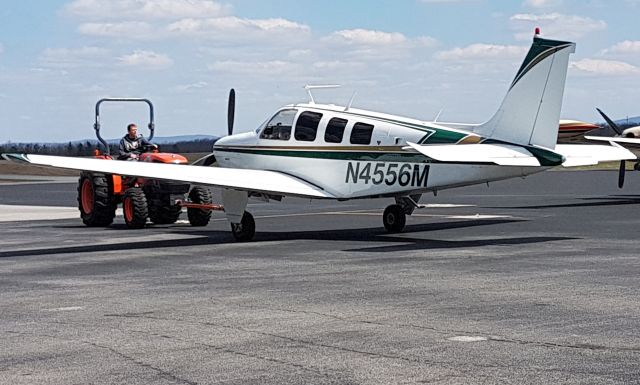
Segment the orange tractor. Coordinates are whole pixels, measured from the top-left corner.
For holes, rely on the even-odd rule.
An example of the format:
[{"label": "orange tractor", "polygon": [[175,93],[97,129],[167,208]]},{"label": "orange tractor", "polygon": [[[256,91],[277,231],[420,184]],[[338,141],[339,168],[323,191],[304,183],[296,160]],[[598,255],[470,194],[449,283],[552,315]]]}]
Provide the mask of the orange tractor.
[{"label": "orange tractor", "polygon": [[[192,226],[206,226],[209,222],[212,210],[222,210],[221,206],[212,204],[212,196],[210,190],[201,186],[191,187],[188,183],[91,172],[83,171],[80,176],[78,184],[78,205],[83,223],[88,226],[95,227],[108,226],[112,224],[118,204],[122,203],[125,222],[128,228],[143,228],[149,218],[154,224],[171,224],[177,221],[184,207],[186,207],[189,221]],[[98,139],[104,148],[104,153],[96,149],[96,158],[117,161],[110,154],[109,144],[100,136],[100,105],[104,102],[145,102],[150,110],[149,135],[148,140],[153,139],[155,127],[153,105],[149,100],[133,98],[106,98],[98,101],[95,108],[95,121],[94,128]],[[182,154],[162,153],[155,148],[141,148],[138,161],[180,164],[187,164],[188,160]]]}]

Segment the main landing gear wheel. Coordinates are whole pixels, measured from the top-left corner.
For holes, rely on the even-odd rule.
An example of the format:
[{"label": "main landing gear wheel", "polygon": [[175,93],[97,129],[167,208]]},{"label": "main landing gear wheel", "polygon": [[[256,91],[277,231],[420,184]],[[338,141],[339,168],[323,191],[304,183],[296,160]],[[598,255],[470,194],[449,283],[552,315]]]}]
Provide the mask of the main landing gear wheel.
[{"label": "main landing gear wheel", "polygon": [[115,216],[116,205],[113,203],[112,196],[108,181],[108,176],[101,174],[95,174],[83,172],[79,178],[78,187],[78,206],[83,223],[87,226],[92,227],[104,227],[108,226],[112,223]]},{"label": "main landing gear wheel", "polygon": [[125,222],[128,228],[133,229],[139,229],[144,227],[148,216],[148,212],[147,201],[144,192],[139,188],[129,188],[125,193],[123,199],[123,210]]},{"label": "main landing gear wheel", "polygon": [[393,204],[388,206],[385,210],[383,216],[383,220],[384,226],[389,233],[397,233],[402,231],[405,226],[406,222],[406,215],[404,210],[402,206],[397,204]]},{"label": "main landing gear wheel", "polygon": [[241,220],[241,223],[235,224],[231,222],[231,228],[234,238],[238,241],[243,242],[251,240],[255,234],[255,222],[253,216],[249,212],[245,211]]},{"label": "main landing gear wheel", "polygon": [[[195,227],[199,227],[206,226],[209,222],[212,214],[211,210],[195,208],[187,208],[188,219],[191,225]],[[210,189],[199,186],[194,186],[189,193],[189,198],[191,202],[199,204],[212,204],[212,197]]]}]

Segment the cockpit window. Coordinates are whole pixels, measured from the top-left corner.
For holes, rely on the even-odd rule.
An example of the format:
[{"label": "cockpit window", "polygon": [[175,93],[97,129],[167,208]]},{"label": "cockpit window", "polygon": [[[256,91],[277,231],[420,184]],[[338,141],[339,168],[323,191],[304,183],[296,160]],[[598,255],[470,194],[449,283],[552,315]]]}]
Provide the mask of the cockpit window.
[{"label": "cockpit window", "polygon": [[291,131],[293,123],[297,110],[293,109],[287,109],[279,112],[269,121],[260,136],[261,139],[284,140],[289,140],[291,135]]},{"label": "cockpit window", "polygon": [[346,119],[336,118],[332,118],[328,123],[326,129],[324,138],[325,142],[332,143],[341,143],[343,138],[344,131],[348,121]]},{"label": "cockpit window", "polygon": [[296,140],[303,141],[314,141],[316,137],[319,123],[323,115],[320,113],[306,111],[301,113],[297,120],[296,125],[295,132],[294,136]]},{"label": "cockpit window", "polygon": [[373,125],[358,122],[353,125],[351,134],[350,139],[351,144],[370,144],[371,139],[374,127]]}]

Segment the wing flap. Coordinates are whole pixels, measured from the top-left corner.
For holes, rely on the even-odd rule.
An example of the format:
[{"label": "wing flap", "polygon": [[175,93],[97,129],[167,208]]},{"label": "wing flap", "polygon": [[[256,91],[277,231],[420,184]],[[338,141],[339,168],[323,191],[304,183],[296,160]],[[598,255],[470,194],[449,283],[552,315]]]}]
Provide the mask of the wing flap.
[{"label": "wing flap", "polygon": [[628,160],[633,160],[637,158],[632,152],[618,145],[589,145],[567,144],[558,144],[554,150],[563,155],[566,159],[561,166],[566,167],[584,166],[595,165],[601,162]]},{"label": "wing flap", "polygon": [[495,144],[429,145],[418,145],[414,143],[406,142],[410,146],[404,148],[411,148],[430,158],[440,162],[463,163],[490,163],[505,166],[541,166],[539,160],[525,148],[511,145]]},{"label": "wing flap", "polygon": [[12,161],[25,162],[36,165],[77,170],[98,172],[186,182],[240,190],[294,196],[316,198],[334,198],[334,196],[321,188],[294,176],[274,171],[211,167],[171,164],[96,159],[27,154],[3,154],[5,158]]}]

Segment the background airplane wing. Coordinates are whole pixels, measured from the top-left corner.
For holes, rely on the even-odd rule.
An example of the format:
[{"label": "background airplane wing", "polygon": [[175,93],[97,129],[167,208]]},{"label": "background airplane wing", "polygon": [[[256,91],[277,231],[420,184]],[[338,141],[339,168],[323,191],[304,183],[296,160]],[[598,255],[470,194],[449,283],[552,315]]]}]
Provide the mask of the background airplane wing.
[{"label": "background airplane wing", "polygon": [[142,177],[186,182],[240,190],[281,195],[315,198],[334,198],[334,196],[319,187],[293,176],[274,171],[211,167],[171,164],[80,158],[27,154],[4,154],[5,159],[42,166]]},{"label": "background airplane wing", "polygon": [[614,137],[609,137],[589,136],[585,136],[585,138],[589,140],[602,141],[617,143],[621,143],[632,144],[640,145],[640,138],[636,138]]},{"label": "background airplane wing", "polygon": [[585,145],[559,144],[555,147],[555,151],[564,156],[566,160],[562,164],[563,167],[569,167],[595,165],[601,162],[629,160],[634,160],[638,158],[630,151],[618,145]]}]

